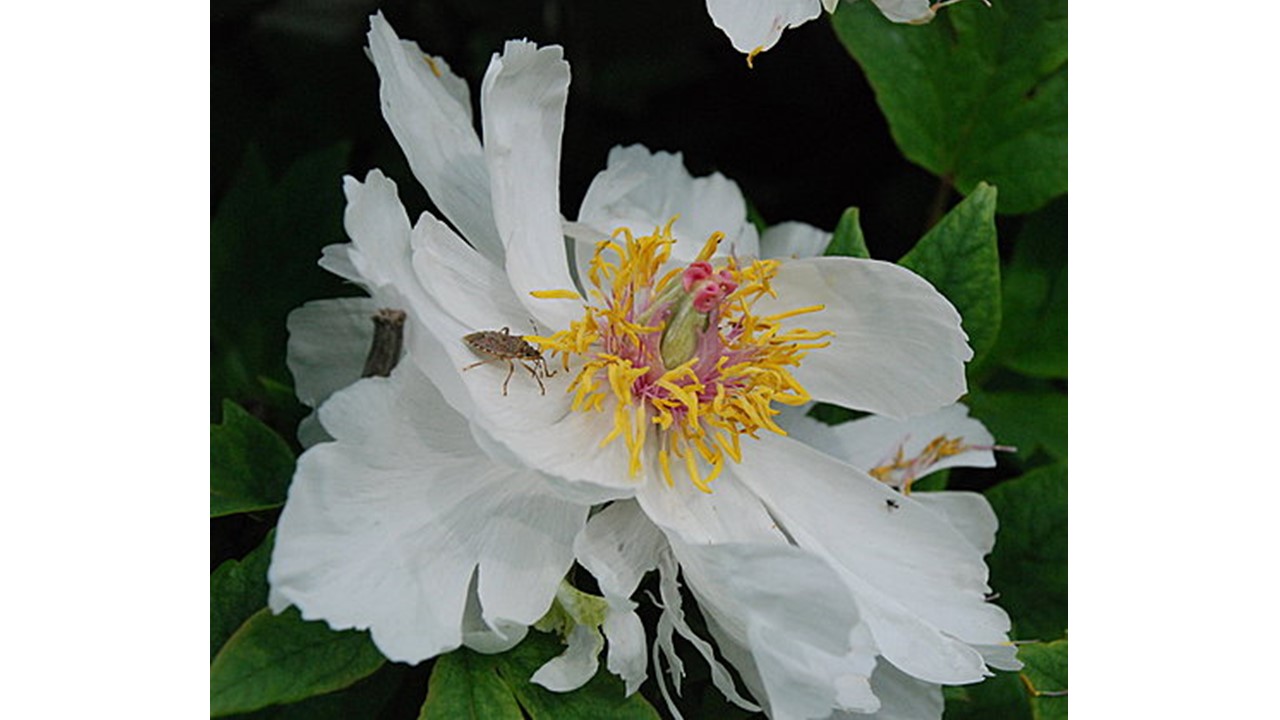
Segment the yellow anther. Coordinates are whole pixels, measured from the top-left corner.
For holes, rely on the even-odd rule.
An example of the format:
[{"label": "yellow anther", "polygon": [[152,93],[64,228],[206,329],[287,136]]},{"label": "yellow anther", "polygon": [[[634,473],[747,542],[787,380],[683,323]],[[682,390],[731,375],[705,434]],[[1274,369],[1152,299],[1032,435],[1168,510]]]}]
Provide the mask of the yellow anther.
[{"label": "yellow anther", "polygon": [[708,261],[715,253],[725,236],[723,232],[717,231],[712,233],[704,243],[704,244],[694,261]]},{"label": "yellow anther", "polygon": [[764,320],[775,323],[785,319],[803,314],[818,312],[825,310],[825,305],[812,305],[783,312],[763,317]]},{"label": "yellow anther", "polygon": [[577,291],[566,289],[552,289],[550,290],[540,290],[530,291],[530,295],[536,298],[543,299],[564,299],[581,301],[582,297]]}]

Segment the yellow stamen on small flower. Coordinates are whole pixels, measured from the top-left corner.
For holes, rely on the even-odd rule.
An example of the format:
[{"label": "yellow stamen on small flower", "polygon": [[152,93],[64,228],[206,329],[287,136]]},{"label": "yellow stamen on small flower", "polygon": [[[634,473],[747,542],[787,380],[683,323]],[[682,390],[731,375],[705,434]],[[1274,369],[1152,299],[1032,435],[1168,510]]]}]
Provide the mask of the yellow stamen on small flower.
[{"label": "yellow stamen on small flower", "polygon": [[746,58],[746,62],[749,68],[753,69],[754,65],[753,64],[754,58],[766,49],[762,45],[755,48],[749,52]]},{"label": "yellow stamen on small flower", "polygon": [[[808,350],[826,346],[831,332],[782,327],[785,320],[825,309],[818,304],[765,316],[753,314],[752,307],[762,295],[776,295],[770,285],[780,263],[773,260],[754,260],[745,265],[730,257],[717,267],[710,263],[725,235],[713,232],[691,264],[666,269],[675,241],[672,220],[639,238],[625,227],[598,244],[586,272],[594,304],[586,306],[583,318],[549,337],[530,337],[544,352],[559,353],[567,370],[574,358],[578,373],[568,386],[574,411],[603,412],[609,408],[614,424],[600,444],[605,447],[621,437],[628,447],[628,473],[634,477],[640,473],[650,428],[662,478],[673,485],[672,457],[681,461],[690,482],[701,491],[711,493],[710,485],[723,471],[726,457],[738,463],[742,458],[740,435],[756,437],[761,429],[786,435],[774,420],[773,402],[796,406],[809,401],[809,395],[791,374]],[[535,297],[567,297],[567,291],[535,291]]]},{"label": "yellow stamen on small flower", "polygon": [[945,434],[932,439],[918,454],[909,459],[905,458],[903,445],[899,445],[893,459],[871,469],[868,473],[874,478],[897,488],[905,495],[910,494],[912,484],[932,466],[943,459],[961,454],[970,450],[991,449],[1006,449],[1000,446],[976,446],[964,444],[964,437],[948,438]]}]

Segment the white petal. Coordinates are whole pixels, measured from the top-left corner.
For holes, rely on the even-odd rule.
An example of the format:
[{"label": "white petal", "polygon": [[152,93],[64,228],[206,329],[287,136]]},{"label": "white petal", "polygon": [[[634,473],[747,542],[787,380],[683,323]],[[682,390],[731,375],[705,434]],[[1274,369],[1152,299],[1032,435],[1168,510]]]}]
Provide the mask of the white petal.
[{"label": "white petal", "polygon": [[871,0],[886,17],[894,22],[918,24],[932,20],[936,13],[930,8],[934,0]]},{"label": "white petal", "polygon": [[[344,178],[344,191],[348,200],[343,223],[352,242],[325,256],[331,260],[341,259],[340,265],[348,268],[355,274],[348,277],[366,288],[373,296],[377,307],[406,310],[409,317],[404,330],[407,355],[438,387],[452,406],[465,415],[471,414],[470,401],[461,390],[461,385],[440,346],[422,324],[443,313],[428,295],[413,268],[411,234],[408,218],[398,198],[396,185],[377,170],[372,170],[363,184],[351,177]],[[430,223],[443,226],[439,221],[424,213]]]},{"label": "white petal", "polygon": [[634,610],[637,605],[629,599],[646,573],[658,566],[660,552],[666,547],[665,538],[643,513],[634,500],[616,501],[592,516],[574,543],[575,556],[580,564],[594,576],[610,606],[603,628],[609,645],[608,669],[625,681],[628,695],[635,691],[646,678],[648,657],[646,652],[644,628]]},{"label": "white petal", "polygon": [[840,0],[822,0],[822,4],[825,11],[829,13],[834,13],[839,1]]},{"label": "white petal", "polygon": [[701,492],[679,472],[673,485],[669,486],[663,481],[645,483],[637,489],[636,498],[646,514],[670,539],[692,545],[734,542],[764,544],[788,544],[787,539],[756,496],[727,474],[737,469],[726,468],[726,475],[711,484],[712,493]]},{"label": "white petal", "polygon": [[746,203],[737,184],[718,173],[695,179],[684,166],[681,153],[651,152],[641,145],[612,148],[606,168],[594,178],[583,201],[578,220],[607,236],[620,227],[628,227],[635,235],[647,235],[679,215],[672,231],[678,241],[672,251],[673,262],[689,262],[695,258],[710,235],[718,230],[726,235],[716,254],[755,257],[759,251],[758,231],[747,220]]},{"label": "white petal", "polygon": [[881,659],[871,679],[872,689],[882,702],[880,710],[865,720],[937,720],[941,718],[944,708],[944,699],[940,685],[925,682],[909,676]]},{"label": "white petal", "polygon": [[644,575],[657,567],[660,552],[666,545],[665,539],[658,529],[644,514],[634,500],[623,500],[614,503],[593,515],[574,542],[575,557],[595,578],[605,596],[631,597]]},{"label": "white petal", "polygon": [[555,499],[543,478],[531,471],[492,464],[476,447],[464,420],[453,414],[432,385],[411,365],[402,363],[390,378],[369,378],[333,395],[320,411],[323,423],[337,441],[316,446],[302,455],[280,522],[270,572],[270,605],[276,612],[294,603],[307,619],[325,619],[334,629],[369,628],[376,646],[390,659],[414,663],[457,647],[462,641],[465,605],[474,575],[485,622],[492,628],[532,624],[548,609],[560,580],[572,562],[571,539],[585,522],[587,507]]},{"label": "white petal", "polygon": [[[734,471],[764,503],[795,542],[829,560],[849,585],[883,655],[900,668],[918,678],[932,682],[957,684],[976,681],[987,675],[981,656],[965,643],[995,644],[1006,641],[1010,621],[1001,609],[985,602],[987,573],[981,554],[948,522],[908,496],[901,496],[873,478],[820,452],[789,439],[764,434]],[[890,498],[898,504],[896,508],[885,504]]]},{"label": "white petal", "polygon": [[[440,373],[440,350],[413,320],[436,313],[410,266],[410,231],[407,217],[397,195],[396,185],[377,170],[372,170],[363,183],[351,177],[344,178],[344,192],[348,200],[343,221],[351,243],[326,247],[320,264],[331,271],[364,287],[373,297],[371,301],[342,300],[343,303],[368,302],[364,305],[352,305],[331,318],[317,317],[305,312],[293,322],[306,337],[291,339],[291,368],[298,378],[301,399],[316,406],[334,390],[359,378],[372,334],[371,310],[362,318],[357,315],[358,307],[403,309],[410,317],[404,329],[405,346],[416,363],[431,375],[452,401],[458,394],[449,376]],[[305,446],[330,439],[312,416],[299,427],[299,436]],[[317,387],[306,377],[297,375],[318,372],[321,366],[327,375]]]},{"label": "white petal", "polygon": [[983,655],[985,661],[990,667],[1007,671],[1017,671],[1023,669],[1023,663],[1017,658],[1018,648],[1011,641],[996,645],[975,645],[976,649]]},{"label": "white petal", "polygon": [[368,173],[363,183],[350,176],[343,177],[343,188],[347,203],[344,214],[344,226],[351,241],[346,257],[359,276],[357,280],[372,296],[384,295],[383,302],[388,302],[395,296],[410,291],[415,284],[408,262],[410,258],[410,225],[405,210],[399,200],[396,185],[379,170],[375,169]]},{"label": "white petal", "polygon": [[610,603],[610,608],[602,628],[608,641],[608,652],[607,669],[624,681],[627,695],[633,694],[641,685],[647,677],[648,655],[646,651],[646,639],[643,625],[638,616],[634,611],[635,604],[628,601],[626,605]]},{"label": "white petal", "polygon": [[363,279],[351,261],[350,252],[353,248],[349,243],[326,245],[322,250],[322,256],[318,263],[321,267],[338,276],[357,283],[363,283]]},{"label": "white petal", "polygon": [[920,504],[934,512],[950,524],[982,555],[989,554],[993,550],[998,522],[994,511],[985,497],[979,493],[958,491],[916,492],[911,497]]},{"label": "white petal", "polygon": [[571,290],[575,287],[570,276],[559,209],[559,160],[570,71],[559,46],[540,48],[526,41],[507,41],[502,55],[493,57],[482,85],[481,98],[485,156],[490,172],[494,218],[506,252],[505,268],[518,299],[538,321],[551,328],[564,328],[581,314],[581,304],[575,301],[534,299],[528,293],[539,290]]},{"label": "white petal", "polygon": [[790,221],[771,226],[765,231],[760,240],[760,258],[784,258],[795,259],[817,257],[824,253],[832,238],[832,234],[805,223]]},{"label": "white petal", "polygon": [[[712,485],[713,493],[702,493],[686,481],[647,484],[637,491],[637,502],[666,533],[690,588],[697,597],[705,618],[713,618],[733,641],[743,646],[761,680],[758,690],[767,696],[776,717],[822,715],[845,702],[867,710],[875,706],[869,689],[857,700],[856,686],[866,687],[875,654],[869,643],[856,652],[850,647],[851,631],[859,617],[844,581],[819,558],[792,546],[756,498],[727,473]],[[844,688],[846,697],[837,703],[836,687]]]},{"label": "white petal", "polygon": [[791,321],[813,330],[834,330],[830,346],[810,351],[793,374],[815,399],[894,417],[906,417],[933,411],[954,401],[966,391],[964,363],[972,357],[955,308],[925,280],[907,269],[885,262],[842,257],[825,257],[783,262],[772,284],[779,297],[761,296],[753,311],[765,315],[815,305],[824,305],[826,310],[801,316]]},{"label": "white petal", "polygon": [[664,675],[660,666],[660,658],[665,657],[670,666],[669,671],[678,693],[683,675],[683,664],[675,649],[673,641],[673,630],[694,647],[708,665],[713,685],[732,703],[751,712],[760,712],[760,707],[742,697],[737,691],[732,676],[717,658],[712,645],[694,633],[684,618],[678,581],[679,569],[672,554],[669,550],[660,557],[659,591],[662,599],[662,613],[659,618],[653,652],[655,669],[658,679],[660,691],[673,715],[680,717],[667,692]]},{"label": "white petal", "polygon": [[400,40],[380,12],[372,17],[368,38],[370,51],[381,80],[380,91],[384,117],[402,148],[414,174],[439,209],[485,256],[501,262],[502,248],[494,222],[489,178],[480,141],[474,128],[465,83],[453,74],[442,58],[427,58],[414,42]]},{"label": "white petal", "polygon": [[604,644],[604,639],[595,628],[580,624],[571,632],[564,652],[548,661],[537,670],[529,680],[555,692],[568,692],[579,688],[591,679],[598,669],[598,656]]},{"label": "white petal", "polygon": [[842,578],[821,558],[791,545],[726,544],[688,545],[673,541],[672,548],[705,617],[713,618],[718,629],[750,652],[753,677],[758,677],[772,717],[824,717],[834,709],[874,710],[878,705],[867,683],[874,665],[874,649],[869,642],[855,648],[852,641],[859,618],[853,598]]},{"label": "white petal", "polygon": [[342,298],[309,302],[291,312],[287,318],[288,338],[286,360],[294,382],[294,389],[299,401],[309,407],[316,408],[334,392],[353,383],[360,378],[373,335],[372,317],[378,309],[376,301],[369,298]]},{"label": "white petal", "polygon": [[[412,266],[417,277],[429,296],[443,312],[471,331],[507,327],[516,334],[529,334],[535,331],[523,306],[510,285],[504,271],[472,248],[446,225],[427,213],[423,213],[413,230],[412,240],[413,250]],[[461,340],[460,336],[441,339],[444,345]]]},{"label": "white petal", "polygon": [[299,422],[297,433],[297,438],[300,445],[305,449],[324,442],[329,442],[334,440],[323,427],[319,420],[318,412],[313,411]]},{"label": "white petal", "polygon": [[528,626],[503,620],[497,620],[486,623],[473,579],[472,587],[469,593],[462,624],[462,642],[465,647],[484,654],[495,654],[505,652],[519,644],[528,633]]},{"label": "white petal", "polygon": [[708,11],[715,25],[727,34],[736,50],[750,54],[754,49],[766,50],[772,47],[779,39],[784,29],[798,26],[818,16],[823,6],[814,0],[707,0]]}]

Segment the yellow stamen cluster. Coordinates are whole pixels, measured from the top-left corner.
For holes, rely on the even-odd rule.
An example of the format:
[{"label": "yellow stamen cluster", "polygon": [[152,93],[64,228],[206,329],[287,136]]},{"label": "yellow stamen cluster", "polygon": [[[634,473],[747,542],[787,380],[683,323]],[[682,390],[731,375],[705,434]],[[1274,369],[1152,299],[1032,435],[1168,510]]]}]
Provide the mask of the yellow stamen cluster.
[{"label": "yellow stamen cluster", "polygon": [[[777,261],[753,260],[744,267],[732,258],[724,265],[738,286],[723,299],[698,337],[700,353],[672,368],[664,367],[658,348],[666,320],[662,312],[685,291],[681,278],[683,264],[663,271],[671,255],[673,219],[651,235],[636,237],[625,227],[598,244],[587,271],[593,304],[586,307],[583,319],[547,338],[528,338],[546,351],[559,354],[567,371],[572,357],[584,359],[567,391],[574,393],[574,411],[613,412],[613,427],[601,446],[622,438],[629,450],[629,472],[634,478],[641,469],[651,426],[655,431],[654,451],[667,483],[672,484],[672,457],[683,464],[692,483],[705,492],[724,467],[725,457],[741,462],[740,435],[755,437],[760,429],[786,434],[773,420],[773,402],[799,406],[811,398],[788,370],[798,365],[808,350],[828,345],[821,340],[832,333],[782,328],[782,320],[824,309],[812,306],[768,316],[753,315],[750,308],[763,294],[776,295],[768,283],[777,274]],[[696,261],[710,260],[724,235],[715,232],[706,242]]]},{"label": "yellow stamen cluster", "polygon": [[949,438],[944,435],[933,438],[917,455],[909,459],[904,457],[904,449],[900,445],[893,460],[869,470],[869,474],[876,479],[891,485],[901,485],[900,489],[903,494],[910,494],[911,485],[924,471],[941,460],[966,452],[974,447],[964,443],[963,437]]}]

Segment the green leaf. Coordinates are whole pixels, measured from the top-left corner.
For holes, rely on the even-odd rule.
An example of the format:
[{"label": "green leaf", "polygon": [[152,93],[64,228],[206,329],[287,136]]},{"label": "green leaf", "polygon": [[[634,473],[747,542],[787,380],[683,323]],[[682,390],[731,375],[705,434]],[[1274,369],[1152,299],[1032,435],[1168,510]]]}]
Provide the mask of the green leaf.
[{"label": "green leaf", "polygon": [[1017,456],[1025,462],[1041,448],[1056,460],[1066,461],[1068,451],[1068,396],[1051,389],[987,392],[973,390],[965,399],[974,416],[982,420],[999,444],[1017,447]]},{"label": "green leaf", "polygon": [[235,513],[274,508],[283,505],[296,461],[287,443],[268,427],[231,401],[223,401],[223,423],[211,427],[211,516],[216,517]]},{"label": "green leaf", "polygon": [[933,472],[912,482],[911,487],[911,492],[929,492],[945,490],[949,481],[950,469],[944,469],[939,471]]},{"label": "green leaf", "polygon": [[493,657],[461,649],[438,658],[430,676],[428,694],[419,715],[421,720],[449,720],[453,718],[465,718],[503,720],[523,720],[523,715],[509,685],[499,674]]},{"label": "green leaf", "polygon": [[851,207],[845,210],[837,224],[831,241],[824,255],[829,256],[842,256],[869,259],[870,256],[860,224],[859,208]]},{"label": "green leaf", "polygon": [[1067,0],[1042,0],[1038,2],[961,3],[943,10],[929,25],[917,26],[891,23],[870,2],[842,3],[832,19],[838,37],[862,68],[889,123],[895,141],[907,158],[943,178],[950,178],[965,195],[984,180],[1002,188],[1002,213],[1020,213],[1032,211],[1067,190]]},{"label": "green leaf", "polygon": [[274,529],[261,544],[241,560],[229,560],[221,564],[213,573],[210,580],[211,659],[239,627],[256,612],[266,606],[268,594],[267,572],[274,542]]},{"label": "green leaf", "polygon": [[277,615],[265,608],[252,615],[228,640],[211,664],[211,716],[218,716],[254,710],[274,704],[288,703],[347,687],[377,670],[386,661],[364,632],[350,631],[334,632],[323,622],[304,622],[295,607]]},{"label": "green leaf", "polygon": [[1066,378],[1068,361],[1067,288],[1067,242],[1066,203],[1064,199],[1029,217],[1018,237],[1013,257],[1003,276],[1003,302],[1004,322],[994,355],[1004,366],[1028,376],[1044,378]]},{"label": "green leaf", "polygon": [[943,720],[1033,720],[1026,693],[1016,673],[997,671],[995,676],[973,685],[944,687],[945,708]]},{"label": "green leaf", "polygon": [[1020,676],[1029,694],[1033,717],[1037,720],[1065,720],[1067,716],[1067,698],[1065,694],[1068,688],[1067,640],[1063,639],[1049,643],[1025,645],[1020,648],[1018,657],[1025,664]]},{"label": "green leaf", "polygon": [[569,693],[555,693],[532,683],[528,680],[543,663],[563,652],[564,647],[555,635],[533,631],[518,647],[499,655],[482,655],[463,648],[438,659],[430,681],[430,689],[420,716],[421,720],[451,720],[455,718],[475,718],[520,719],[522,710],[532,720],[593,720],[600,718],[623,720],[659,720],[658,712],[638,693],[626,698],[622,681],[602,668],[585,686]]},{"label": "green leaf", "polygon": [[898,263],[916,272],[928,280],[955,305],[961,316],[977,361],[993,346],[999,333],[1001,323],[999,258],[994,218],[997,199],[996,189],[981,182],[969,197],[954,208],[915,245]]},{"label": "green leaf", "polygon": [[353,293],[352,286],[315,265],[324,245],[344,242],[342,177],[351,148],[344,143],[306,153],[292,162],[276,179],[259,151],[252,147],[246,153],[237,174],[217,208],[211,223],[211,393],[215,403],[226,397],[269,401],[272,395],[260,385],[260,376],[282,381],[289,377],[284,358],[287,336],[285,321],[288,312],[307,300]]},{"label": "green leaf", "polygon": [[991,488],[986,494],[1000,522],[996,545],[988,560],[992,588],[1001,594],[997,603],[1010,613],[1018,639],[1038,639],[1063,637],[1067,621],[1067,467],[1064,463],[1037,469]]},{"label": "green leaf", "polygon": [[545,662],[563,652],[564,647],[555,635],[531,632],[524,642],[509,652],[496,657],[500,671],[511,686],[519,702],[533,720],[587,720],[606,717],[621,720],[657,720],[659,714],[638,693],[628,697],[624,695],[625,687],[621,680],[603,668],[583,687],[571,693],[555,693],[532,683],[528,679]]},{"label": "green leaf", "polygon": [[409,675],[409,682],[413,682],[410,669],[404,665],[396,663],[386,663],[378,671],[343,690],[310,698],[292,704],[271,706],[246,714],[235,715],[236,720],[349,720],[353,718],[402,717],[406,715],[389,714],[384,708],[403,704],[395,702],[396,694]]},{"label": "green leaf", "polygon": [[865,412],[852,410],[838,405],[818,402],[808,411],[808,416],[830,425],[836,425],[867,416]]}]

